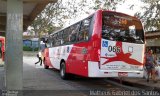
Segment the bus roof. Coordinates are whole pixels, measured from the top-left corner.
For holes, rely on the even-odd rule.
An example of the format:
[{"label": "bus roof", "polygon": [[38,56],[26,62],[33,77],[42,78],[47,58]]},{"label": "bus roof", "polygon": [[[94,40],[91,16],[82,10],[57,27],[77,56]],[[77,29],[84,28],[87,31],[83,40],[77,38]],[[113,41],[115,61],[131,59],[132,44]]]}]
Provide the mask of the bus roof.
[{"label": "bus roof", "polygon": [[53,32],[50,34],[48,35],[52,35],[64,30],[64,29],[68,28],[73,25],[79,22],[80,22],[85,19],[95,14],[96,13],[98,13],[100,11],[104,12],[115,13],[127,16],[131,17],[136,20],[141,21],[139,19],[134,16],[129,15],[124,13],[114,11],[108,10],[104,10],[100,9],[90,15],[72,24],[68,26],[54,32]]},{"label": "bus roof", "polygon": [[[115,11],[107,10],[100,10],[104,12],[115,13],[127,16],[131,17],[137,20],[139,20],[137,17],[133,16],[123,13]],[[99,10],[98,9],[98,11],[99,11]]]}]

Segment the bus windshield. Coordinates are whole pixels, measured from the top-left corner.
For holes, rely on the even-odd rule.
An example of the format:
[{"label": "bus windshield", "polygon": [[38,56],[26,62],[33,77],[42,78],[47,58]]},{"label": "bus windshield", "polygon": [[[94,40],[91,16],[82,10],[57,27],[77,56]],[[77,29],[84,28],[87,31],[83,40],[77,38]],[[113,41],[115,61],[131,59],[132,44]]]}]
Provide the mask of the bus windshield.
[{"label": "bus windshield", "polygon": [[140,44],[144,43],[144,34],[141,22],[136,19],[132,17],[127,15],[109,12],[103,12],[102,17],[102,38],[105,39],[115,41],[119,41],[132,43],[136,43]]}]

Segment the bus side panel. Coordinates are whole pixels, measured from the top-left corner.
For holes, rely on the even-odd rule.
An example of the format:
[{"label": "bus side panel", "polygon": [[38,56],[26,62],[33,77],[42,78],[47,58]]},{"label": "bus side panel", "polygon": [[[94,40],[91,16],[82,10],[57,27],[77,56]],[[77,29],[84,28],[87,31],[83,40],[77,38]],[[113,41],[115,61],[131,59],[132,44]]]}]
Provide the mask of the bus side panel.
[{"label": "bus side panel", "polygon": [[97,61],[95,62],[100,61],[100,50],[101,46],[100,48],[101,44],[101,37],[102,23],[102,11],[100,10],[96,12],[98,13],[94,14],[96,15],[95,18],[95,22],[93,26],[93,32],[91,40],[92,44],[92,46],[91,44],[92,48],[89,53],[91,55],[91,59],[88,61]]},{"label": "bus side panel", "polygon": [[102,18],[101,13],[102,13],[101,11],[97,11],[97,12],[94,17],[94,20],[92,21],[93,27],[91,30],[93,32],[89,41],[87,42],[83,42],[75,44],[74,44],[69,56],[67,60],[68,60],[69,68],[69,72],[75,74],[88,77],[88,61],[96,61],[96,62],[100,61],[100,50],[101,40]]},{"label": "bus side panel", "polygon": [[70,53],[68,57],[67,62],[69,69],[69,73],[72,73],[78,75],[84,76],[88,76],[87,73],[87,62],[86,57],[87,59],[87,53],[85,53],[85,52],[87,48],[88,43],[81,43],[77,44],[74,44],[72,48],[71,49]]},{"label": "bus side panel", "polygon": [[49,62],[48,63],[54,68],[60,70],[60,64],[62,60],[64,60],[66,65],[66,69],[67,67],[66,72],[69,73],[69,69],[70,59],[68,59],[69,56],[71,52],[70,51],[72,50],[72,46],[74,45],[68,45],[66,46],[62,46],[49,48],[48,52],[49,50],[49,57],[48,55],[49,61],[48,59]]},{"label": "bus side panel", "polygon": [[60,58],[59,65],[61,61],[64,60],[66,65],[66,71],[67,73],[71,73],[69,69],[70,69],[70,65],[71,59],[70,61],[69,55],[71,55],[71,52],[73,45],[65,45],[67,46],[62,46],[60,49],[60,55],[59,60]]},{"label": "bus side panel", "polygon": [[0,37],[0,42],[2,43],[1,50],[0,48],[1,51],[2,59],[4,62],[5,52],[5,37]]},{"label": "bus side panel", "polygon": [[51,47],[53,48],[49,48],[49,56],[51,63],[53,67],[59,70],[60,68],[60,53],[61,47]]},{"label": "bus side panel", "polygon": [[48,66],[53,67],[50,60],[49,55],[49,48],[46,48],[44,51],[43,56],[45,59],[44,64],[46,64]]}]

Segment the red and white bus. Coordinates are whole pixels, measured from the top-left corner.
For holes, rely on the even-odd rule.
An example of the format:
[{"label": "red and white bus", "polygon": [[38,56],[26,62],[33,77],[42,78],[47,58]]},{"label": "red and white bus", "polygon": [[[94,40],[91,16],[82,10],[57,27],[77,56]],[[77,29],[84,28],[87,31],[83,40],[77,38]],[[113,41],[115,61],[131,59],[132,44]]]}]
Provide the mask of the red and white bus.
[{"label": "red and white bus", "polygon": [[4,61],[5,53],[5,37],[0,36],[0,52],[2,60],[3,61]]},{"label": "red and white bus", "polygon": [[64,79],[68,78],[70,73],[82,76],[89,77],[117,77],[121,76],[132,77],[143,77],[143,65],[145,45],[144,42],[144,33],[143,28],[141,22],[137,18],[121,13],[111,11],[99,10],[93,14],[86,18],[68,27],[53,33],[49,35],[48,44],[49,47],[45,49],[43,54],[44,58],[44,64],[45,68],[53,67],[60,70],[60,74],[63,80]]}]

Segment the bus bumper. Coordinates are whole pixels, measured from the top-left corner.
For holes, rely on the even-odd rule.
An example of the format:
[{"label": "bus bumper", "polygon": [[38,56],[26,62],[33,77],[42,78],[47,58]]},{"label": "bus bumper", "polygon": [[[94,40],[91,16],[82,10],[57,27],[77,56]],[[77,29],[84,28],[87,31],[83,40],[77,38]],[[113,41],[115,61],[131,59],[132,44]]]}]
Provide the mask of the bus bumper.
[{"label": "bus bumper", "polygon": [[137,77],[142,78],[143,76],[143,72],[145,71],[141,70],[143,71],[133,71],[127,70],[128,71],[124,70],[126,71],[121,70],[123,71],[117,70],[103,70],[99,69],[99,67],[98,62],[96,62],[88,61],[88,77]]}]

